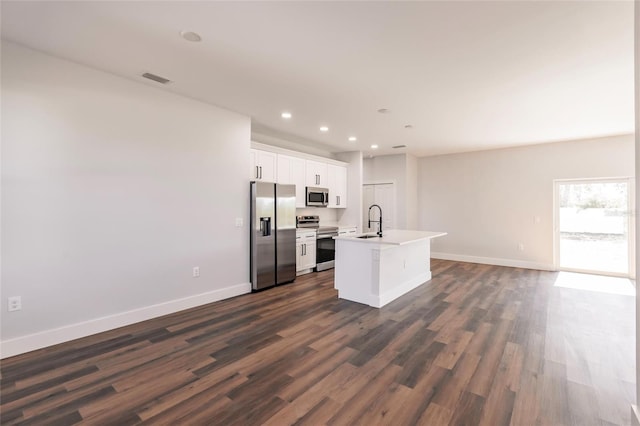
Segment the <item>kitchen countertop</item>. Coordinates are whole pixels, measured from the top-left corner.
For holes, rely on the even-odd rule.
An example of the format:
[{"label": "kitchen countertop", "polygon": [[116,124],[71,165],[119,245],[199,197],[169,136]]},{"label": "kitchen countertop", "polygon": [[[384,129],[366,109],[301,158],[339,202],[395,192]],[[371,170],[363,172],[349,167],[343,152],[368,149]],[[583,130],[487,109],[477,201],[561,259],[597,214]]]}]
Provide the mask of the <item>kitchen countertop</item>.
[{"label": "kitchen countertop", "polygon": [[340,228],[338,229],[351,228],[357,228],[357,225],[351,225],[349,224],[345,225],[334,222],[332,222],[326,221],[328,222],[321,221],[320,225],[324,227],[325,226],[334,226]]},{"label": "kitchen countertop", "polygon": [[359,236],[366,235],[377,235],[374,233],[358,234],[346,236],[342,236],[334,237],[334,239],[367,244],[403,245],[426,239],[431,239],[447,235],[447,232],[438,232],[409,230],[393,230],[383,230],[383,236],[380,238],[358,238]]}]

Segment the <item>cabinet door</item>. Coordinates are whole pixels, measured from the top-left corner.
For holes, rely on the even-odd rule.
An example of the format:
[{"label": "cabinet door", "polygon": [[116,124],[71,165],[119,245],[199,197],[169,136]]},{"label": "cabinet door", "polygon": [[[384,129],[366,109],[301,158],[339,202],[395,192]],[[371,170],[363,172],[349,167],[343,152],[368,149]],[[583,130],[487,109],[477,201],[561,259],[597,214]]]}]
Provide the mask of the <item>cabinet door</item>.
[{"label": "cabinet door", "polygon": [[306,160],[306,186],[317,187],[328,187],[327,176],[327,163],[324,163],[310,160]]},{"label": "cabinet door", "polygon": [[251,149],[251,173],[250,175],[252,180],[259,180],[269,182],[276,182],[276,154],[271,152]]},{"label": "cabinet door", "polygon": [[[303,255],[304,251],[303,244],[302,242],[296,242],[296,271],[299,271],[305,269],[304,267],[303,260]],[[299,238],[298,241],[300,241]]]},{"label": "cabinet door", "polygon": [[259,166],[258,151],[251,148],[250,153],[250,173],[249,175],[251,180],[259,180]]},{"label": "cabinet door", "polygon": [[278,154],[277,159],[277,183],[294,184],[296,187],[296,208],[303,208],[306,206],[305,201],[305,161],[304,159]]},{"label": "cabinet door", "polygon": [[316,242],[314,238],[313,240],[307,241],[306,244],[305,255],[306,253],[306,268],[314,268],[316,265]]},{"label": "cabinet door", "polygon": [[328,173],[329,203],[328,207],[333,208],[347,208],[347,170],[345,166],[328,165]]},{"label": "cabinet door", "polygon": [[303,239],[298,243],[296,245],[296,271],[310,269],[316,266],[316,243],[314,239]]}]

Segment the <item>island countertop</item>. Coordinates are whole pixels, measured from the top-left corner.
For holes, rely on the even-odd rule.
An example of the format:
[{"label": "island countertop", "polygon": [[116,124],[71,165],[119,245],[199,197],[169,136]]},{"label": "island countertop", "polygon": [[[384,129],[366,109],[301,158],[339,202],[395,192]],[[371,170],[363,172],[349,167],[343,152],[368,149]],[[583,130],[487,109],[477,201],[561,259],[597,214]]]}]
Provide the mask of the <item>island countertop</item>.
[{"label": "island countertop", "polygon": [[347,241],[369,244],[400,245],[408,244],[422,240],[435,238],[447,235],[447,232],[420,231],[416,230],[400,230],[393,229],[383,231],[383,237],[365,238],[358,238],[364,235],[377,235],[374,233],[360,234],[356,235],[338,236],[333,238],[337,240],[349,240]]}]

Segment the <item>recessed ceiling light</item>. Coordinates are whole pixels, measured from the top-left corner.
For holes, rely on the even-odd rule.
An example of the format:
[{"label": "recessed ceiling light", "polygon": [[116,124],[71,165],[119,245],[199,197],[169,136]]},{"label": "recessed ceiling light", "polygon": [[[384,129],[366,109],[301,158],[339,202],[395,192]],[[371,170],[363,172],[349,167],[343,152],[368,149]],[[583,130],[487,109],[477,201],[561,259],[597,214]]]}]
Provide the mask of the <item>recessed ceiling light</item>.
[{"label": "recessed ceiling light", "polygon": [[290,119],[292,116],[293,115],[289,112],[285,112],[287,111],[281,113],[281,117],[284,119]]},{"label": "recessed ceiling light", "polygon": [[413,125],[409,124],[408,124],[403,127],[407,129],[412,129],[413,127]]},{"label": "recessed ceiling light", "polygon": [[322,126],[318,129],[322,132],[328,132],[329,130],[330,129],[326,126]]},{"label": "recessed ceiling light", "polygon": [[195,42],[200,42],[202,39],[200,35],[194,32],[188,31],[181,31],[180,33],[181,37],[188,41]]},{"label": "recessed ceiling light", "polygon": [[378,145],[376,144],[374,144],[370,146],[372,150],[373,149],[377,149],[378,147]]},{"label": "recessed ceiling light", "polygon": [[353,142],[357,141],[357,137],[353,136],[352,136],[347,139],[351,142]]},{"label": "recessed ceiling light", "polygon": [[384,114],[389,113],[389,110],[386,108],[380,108],[382,109],[378,109],[377,112],[380,113]]}]

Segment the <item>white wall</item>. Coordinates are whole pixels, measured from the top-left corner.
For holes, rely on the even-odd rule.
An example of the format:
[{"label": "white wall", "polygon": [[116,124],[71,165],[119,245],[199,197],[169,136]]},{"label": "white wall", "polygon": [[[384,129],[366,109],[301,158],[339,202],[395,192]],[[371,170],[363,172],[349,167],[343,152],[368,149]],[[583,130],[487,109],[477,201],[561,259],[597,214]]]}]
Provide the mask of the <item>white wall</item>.
[{"label": "white wall", "polygon": [[[500,264],[529,267],[551,268],[553,264],[553,180],[561,179],[634,176],[634,156],[633,135],[616,137],[566,142],[514,148],[420,158],[419,163],[419,229],[449,232],[447,236],[434,240],[432,249],[434,256],[473,261],[488,260]],[[517,249],[520,242],[524,243],[525,251]],[[540,219],[539,223],[534,222],[537,215]]]},{"label": "white wall", "polygon": [[315,215],[319,216],[320,224],[323,225],[332,225],[338,223],[337,213],[338,215],[337,209],[321,207],[308,207],[304,208],[296,208],[296,215],[299,216]]},{"label": "white wall", "polygon": [[357,226],[358,232],[362,232],[362,197],[363,189],[362,185],[363,179],[363,161],[362,152],[358,151],[350,151],[336,154],[336,159],[349,163],[347,173],[347,209],[337,209],[338,224],[345,226]]},{"label": "white wall", "polygon": [[406,157],[407,176],[406,185],[406,221],[407,219],[406,228],[409,229],[417,229],[418,225],[418,158],[408,154]]},{"label": "white wall", "polygon": [[[635,128],[635,169],[640,170],[640,40],[640,2],[637,0],[634,5],[635,55]],[[640,292],[636,292],[636,405],[640,396]],[[636,247],[640,248],[640,221],[638,221],[640,208],[640,197],[636,195]],[[634,425],[640,425],[640,420],[635,409],[632,409],[632,419]],[[636,267],[640,266],[640,250],[636,249]],[[636,188],[640,188],[640,173],[636,173]],[[636,278],[638,276],[636,271]]]},{"label": "white wall", "polygon": [[[235,228],[235,217],[248,221],[249,118],[225,110],[11,44],[2,43],[2,271],[1,336],[3,357],[13,354],[249,291],[249,244],[247,227]],[[22,296],[22,311],[7,313],[7,296]],[[192,278],[193,266],[200,266],[200,278]]]}]

